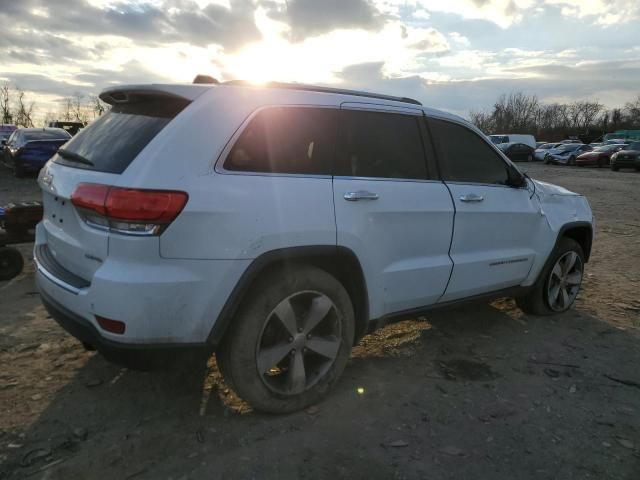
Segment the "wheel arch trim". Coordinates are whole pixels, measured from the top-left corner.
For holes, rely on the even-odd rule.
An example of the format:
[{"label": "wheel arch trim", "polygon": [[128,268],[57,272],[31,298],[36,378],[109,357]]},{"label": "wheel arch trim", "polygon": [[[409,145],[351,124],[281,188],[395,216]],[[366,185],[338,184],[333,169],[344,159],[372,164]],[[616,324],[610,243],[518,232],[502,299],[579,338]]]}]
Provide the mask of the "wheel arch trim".
[{"label": "wheel arch trim", "polygon": [[214,323],[207,338],[207,343],[215,347],[220,344],[246,294],[252,285],[260,276],[271,268],[299,263],[308,263],[315,264],[333,274],[330,270],[323,267],[319,260],[325,259],[329,260],[348,259],[359,271],[355,272],[358,284],[355,288],[359,289],[359,298],[354,298],[350,286],[346,285],[338,278],[351,296],[356,316],[356,342],[367,332],[369,317],[369,301],[365,275],[359,260],[355,253],[347,247],[332,245],[316,245],[312,246],[291,247],[272,250],[264,253],[253,260],[245,270],[237,282]]}]

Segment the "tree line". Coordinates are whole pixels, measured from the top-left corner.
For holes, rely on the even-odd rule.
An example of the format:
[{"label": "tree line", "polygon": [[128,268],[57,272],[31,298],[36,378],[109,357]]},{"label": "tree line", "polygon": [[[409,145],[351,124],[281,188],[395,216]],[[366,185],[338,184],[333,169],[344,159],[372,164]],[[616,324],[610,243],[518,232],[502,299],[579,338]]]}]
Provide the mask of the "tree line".
[{"label": "tree line", "polygon": [[574,136],[596,138],[605,133],[621,129],[640,129],[640,95],[634,100],[619,108],[608,109],[596,100],[581,100],[570,103],[543,103],[534,95],[527,95],[523,91],[500,95],[492,108],[484,111],[470,111],[469,116],[470,121],[487,134],[514,133],[527,133],[548,141],[555,141]]},{"label": "tree line", "polygon": [[79,93],[64,98],[60,101],[57,109],[44,111],[40,109],[34,100],[29,98],[26,92],[17,86],[12,86],[8,83],[4,83],[0,88],[0,123],[13,124],[23,127],[47,126],[50,121],[73,121],[87,123],[103,114],[109,106],[101,101],[97,95],[86,95]]}]

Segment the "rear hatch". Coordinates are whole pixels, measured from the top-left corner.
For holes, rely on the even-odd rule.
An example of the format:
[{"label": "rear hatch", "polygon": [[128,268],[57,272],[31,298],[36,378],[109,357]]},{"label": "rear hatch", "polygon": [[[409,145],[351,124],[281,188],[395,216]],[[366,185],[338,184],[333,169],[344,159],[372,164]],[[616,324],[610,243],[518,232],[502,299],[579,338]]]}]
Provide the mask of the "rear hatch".
[{"label": "rear hatch", "polygon": [[109,227],[90,222],[84,210],[75,207],[71,199],[81,184],[116,186],[121,183],[122,174],[138,155],[166,125],[187,106],[192,99],[153,89],[147,91],[137,86],[133,91],[120,89],[102,93],[101,98],[113,105],[110,110],[74,137],[55,154],[41,172],[38,180],[43,192],[43,208],[44,244],[36,247],[36,258],[39,250],[42,258],[54,263],[49,269],[66,271],[90,283],[96,271],[109,255]]}]

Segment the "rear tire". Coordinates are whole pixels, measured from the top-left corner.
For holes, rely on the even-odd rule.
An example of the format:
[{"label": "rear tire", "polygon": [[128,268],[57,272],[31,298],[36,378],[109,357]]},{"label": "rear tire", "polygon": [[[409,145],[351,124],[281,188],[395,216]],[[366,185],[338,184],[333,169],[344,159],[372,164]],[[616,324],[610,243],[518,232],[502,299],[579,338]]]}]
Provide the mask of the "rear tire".
[{"label": "rear tire", "polygon": [[216,354],[218,365],[229,386],[256,410],[272,413],[288,413],[302,409],[319,401],[340,377],[348,361],[353,343],[355,326],[353,307],[347,292],[340,282],[324,270],[310,266],[293,267],[272,272],[256,282],[247,294]]},{"label": "rear tire", "polygon": [[22,271],[24,267],[24,260],[21,254],[17,249],[9,247],[0,247],[0,280],[9,280],[19,275]]},{"label": "rear tire", "polygon": [[[528,294],[522,297],[516,298],[517,306],[526,313],[545,316],[563,312],[569,309],[574,302],[580,288],[583,275],[584,263],[584,254],[581,246],[574,239],[563,237],[552,252],[547,263],[539,275],[538,279]],[[571,268],[564,269],[571,263]],[[573,263],[569,262],[573,259]]]}]

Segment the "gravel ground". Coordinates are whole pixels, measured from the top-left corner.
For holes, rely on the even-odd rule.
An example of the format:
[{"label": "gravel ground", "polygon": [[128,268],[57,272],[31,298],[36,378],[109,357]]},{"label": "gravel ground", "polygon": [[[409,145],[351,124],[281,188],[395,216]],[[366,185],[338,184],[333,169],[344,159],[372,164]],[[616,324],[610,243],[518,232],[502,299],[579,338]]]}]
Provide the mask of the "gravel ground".
[{"label": "gravel ground", "polygon": [[[98,355],[86,351],[48,318],[35,293],[32,264],[17,278],[0,286],[0,478],[87,479],[313,478],[590,479],[640,479],[640,304],[637,293],[640,282],[640,173],[520,164],[532,176],[588,195],[597,219],[597,235],[585,283],[574,310],[548,319],[524,315],[509,299],[438,312],[421,319],[394,324],[362,340],[336,389],[324,402],[305,411],[281,417],[253,413],[223,384],[214,361],[164,372],[134,373],[109,364]],[[37,199],[34,179],[15,180],[0,168],[0,204],[17,199]]]}]

